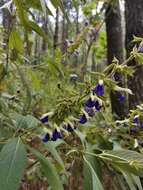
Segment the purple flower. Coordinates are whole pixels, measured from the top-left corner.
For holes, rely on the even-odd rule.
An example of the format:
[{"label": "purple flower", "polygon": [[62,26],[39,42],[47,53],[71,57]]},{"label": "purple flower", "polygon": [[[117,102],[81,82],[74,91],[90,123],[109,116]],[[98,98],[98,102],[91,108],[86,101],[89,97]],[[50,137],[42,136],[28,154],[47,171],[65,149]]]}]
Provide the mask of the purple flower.
[{"label": "purple flower", "polygon": [[133,123],[137,125],[139,124],[139,118],[135,116],[133,120]]},{"label": "purple flower", "polygon": [[95,101],[94,101],[90,98],[86,101],[85,105],[89,108],[93,108],[95,105]]},{"label": "purple flower", "polygon": [[50,139],[50,135],[48,133],[43,137],[42,141],[45,143],[49,141]]},{"label": "purple flower", "polygon": [[134,127],[130,129],[130,133],[133,134],[137,133],[137,129],[138,131],[137,127]]},{"label": "purple flower", "polygon": [[93,108],[85,107],[85,111],[87,112],[90,117],[96,116],[95,115],[95,110]]},{"label": "purple flower", "polygon": [[121,104],[125,102],[126,98],[123,94],[120,94],[119,99],[119,100]]},{"label": "purple flower", "polygon": [[60,132],[59,131],[58,132],[56,128],[53,132],[51,140],[54,141],[58,140],[56,139],[61,139],[62,137]]},{"label": "purple flower", "polygon": [[93,90],[93,94],[96,94],[98,96],[103,96],[104,94],[104,86],[100,84],[98,84]]},{"label": "purple flower", "polygon": [[99,101],[96,101],[95,103],[95,107],[97,111],[101,111],[99,110],[103,107],[99,104]]},{"label": "purple flower", "polygon": [[120,81],[121,80],[121,76],[117,73],[115,73],[114,78],[115,81]]},{"label": "purple flower", "polygon": [[74,129],[69,123],[66,128],[67,131],[69,132],[73,132],[74,130]]},{"label": "purple flower", "polygon": [[141,47],[138,49],[138,53],[143,53],[143,47]]},{"label": "purple flower", "polygon": [[140,139],[137,140],[137,141],[139,145],[143,145],[143,141]]},{"label": "purple flower", "polygon": [[84,113],[80,118],[79,123],[81,124],[85,124],[87,121],[87,119]]},{"label": "purple flower", "polygon": [[70,80],[73,81],[77,81],[78,77],[76,74],[71,74],[70,76]]},{"label": "purple flower", "polygon": [[43,115],[40,119],[40,121],[44,124],[48,123],[48,115]]}]

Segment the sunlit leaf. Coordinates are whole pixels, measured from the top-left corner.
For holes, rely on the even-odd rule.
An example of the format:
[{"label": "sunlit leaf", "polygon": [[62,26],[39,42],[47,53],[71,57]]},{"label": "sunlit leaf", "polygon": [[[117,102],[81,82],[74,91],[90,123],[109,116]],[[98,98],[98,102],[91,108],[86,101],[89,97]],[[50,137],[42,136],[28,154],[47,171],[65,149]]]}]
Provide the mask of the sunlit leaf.
[{"label": "sunlit leaf", "polygon": [[24,49],[23,44],[23,42],[21,38],[19,33],[16,31],[12,31],[9,38],[9,48],[11,49],[13,49],[18,50],[16,51],[22,53]]}]

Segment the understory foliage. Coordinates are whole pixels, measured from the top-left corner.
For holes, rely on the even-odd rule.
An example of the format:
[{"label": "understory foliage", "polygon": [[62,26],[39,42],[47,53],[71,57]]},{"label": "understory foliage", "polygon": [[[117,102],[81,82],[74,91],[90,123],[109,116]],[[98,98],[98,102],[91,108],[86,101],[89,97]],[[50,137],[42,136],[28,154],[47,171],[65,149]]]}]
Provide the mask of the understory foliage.
[{"label": "understory foliage", "polygon": [[[113,187],[121,189],[127,188],[132,190],[143,189],[141,183],[140,178],[143,174],[143,155],[142,150],[143,140],[143,105],[137,105],[135,110],[128,110],[128,94],[133,95],[131,90],[124,85],[120,86],[115,79],[116,73],[120,74],[125,82],[128,76],[133,76],[136,66],[140,66],[143,62],[142,39],[134,36],[134,47],[129,58],[120,64],[115,57],[111,65],[106,66],[106,40],[103,23],[104,19],[103,14],[107,1],[68,1],[73,10],[80,8],[86,22],[80,23],[80,31],[76,35],[73,30],[75,22],[71,17],[69,10],[65,8],[62,0],[52,0],[50,1],[54,9],[59,9],[61,14],[65,16],[65,22],[72,26],[69,38],[75,39],[71,42],[67,42],[66,51],[59,47],[54,49],[52,44],[51,33],[45,34],[37,20],[40,11],[39,20],[44,19],[46,14],[53,19],[52,11],[45,0],[14,0],[6,3],[1,7],[1,10],[10,10],[14,23],[8,34],[7,47],[3,48],[3,42],[1,42],[0,57],[0,169],[0,189],[5,190],[18,190],[23,181],[43,180],[46,184],[48,189],[57,190],[62,190],[69,187],[74,190],[77,188],[71,180],[80,182],[79,186],[86,190],[106,190],[106,181],[111,178]],[[121,106],[125,106],[126,112],[125,120],[122,120],[111,110],[110,93],[120,93],[119,99]],[[32,47],[33,47],[36,39],[41,39],[37,42],[40,49],[42,39],[48,45],[47,50],[34,55]],[[95,13],[92,11],[99,6],[99,2],[103,6]],[[128,64],[132,60],[136,60],[137,65],[133,66]],[[28,51],[32,52],[28,55]],[[13,6],[12,10],[9,9]],[[2,27],[1,31],[4,32]]]}]

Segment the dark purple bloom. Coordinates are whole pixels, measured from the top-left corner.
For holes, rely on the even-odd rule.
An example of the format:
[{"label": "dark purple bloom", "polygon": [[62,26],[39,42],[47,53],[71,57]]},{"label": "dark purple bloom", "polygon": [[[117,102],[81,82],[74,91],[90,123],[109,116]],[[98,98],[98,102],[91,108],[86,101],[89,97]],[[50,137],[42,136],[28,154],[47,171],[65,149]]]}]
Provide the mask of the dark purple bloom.
[{"label": "dark purple bloom", "polygon": [[101,111],[99,110],[103,107],[99,104],[99,101],[96,101],[95,103],[95,107],[97,111]]},{"label": "dark purple bloom", "polygon": [[93,89],[93,93],[97,95],[98,96],[103,96],[104,94],[104,86],[100,84],[99,84]]},{"label": "dark purple bloom", "polygon": [[81,124],[85,124],[87,121],[87,119],[84,113],[80,118],[79,123]]},{"label": "dark purple bloom", "polygon": [[90,98],[86,101],[85,105],[90,108],[93,108],[95,105],[95,101],[94,101]]},{"label": "dark purple bloom", "polygon": [[133,134],[137,133],[137,129],[138,131],[137,127],[134,127],[130,129],[131,134]]},{"label": "dark purple bloom", "polygon": [[137,141],[139,145],[143,145],[143,141],[140,139],[137,140]]},{"label": "dark purple bloom", "polygon": [[121,79],[121,75],[119,73],[115,73],[114,77],[115,81],[120,81]]},{"label": "dark purple bloom", "polygon": [[126,98],[123,94],[120,94],[119,99],[120,103],[124,103]]},{"label": "dark purple bloom", "polygon": [[133,123],[138,125],[139,123],[139,118],[135,116],[133,120]]},{"label": "dark purple bloom", "polygon": [[70,80],[73,81],[77,81],[78,77],[76,74],[71,74],[70,76]]},{"label": "dark purple bloom", "polygon": [[69,132],[73,132],[74,130],[73,126],[72,128],[70,124],[68,124],[66,128],[67,131]]},{"label": "dark purple bloom", "polygon": [[56,128],[53,132],[51,140],[54,141],[58,140],[56,139],[61,139],[62,137],[60,132],[59,131],[58,132]]},{"label": "dark purple bloom", "polygon": [[48,115],[42,117],[41,116],[40,121],[44,124],[48,123]]},{"label": "dark purple bloom", "polygon": [[90,117],[96,116],[95,115],[95,110],[93,108],[85,107],[85,111],[87,112]]},{"label": "dark purple bloom", "polygon": [[42,141],[46,143],[47,142],[50,140],[50,135],[48,133],[43,137]]},{"label": "dark purple bloom", "polygon": [[138,49],[138,53],[143,53],[143,47],[141,47]]}]

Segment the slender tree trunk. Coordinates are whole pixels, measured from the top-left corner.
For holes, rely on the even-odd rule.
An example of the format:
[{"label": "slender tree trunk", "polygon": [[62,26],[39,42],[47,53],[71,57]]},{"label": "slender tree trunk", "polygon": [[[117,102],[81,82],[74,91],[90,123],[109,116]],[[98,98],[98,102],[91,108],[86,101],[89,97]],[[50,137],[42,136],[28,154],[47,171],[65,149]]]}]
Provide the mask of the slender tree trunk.
[{"label": "slender tree trunk", "polygon": [[65,53],[67,48],[67,44],[66,40],[68,39],[68,23],[67,23],[64,15],[63,14],[62,28],[62,52]]},{"label": "slender tree trunk", "polygon": [[[67,41],[68,37],[69,27],[67,20],[65,17],[65,15],[63,15],[62,26],[62,52],[65,53],[67,49],[68,45]],[[68,5],[68,1],[66,0],[64,0],[63,3],[64,7],[66,12],[69,13],[70,11],[70,9]]]},{"label": "slender tree trunk", "polygon": [[[114,4],[109,4],[106,10],[106,22],[107,40],[107,52],[108,64],[111,64],[115,56],[118,60],[120,65],[120,63],[122,63],[124,58],[123,47],[122,29],[121,22],[121,16],[120,11],[119,0]],[[124,118],[124,107],[119,101],[119,93],[111,93],[111,99],[112,111],[118,116],[122,118],[123,116]],[[115,80],[120,84],[118,85],[122,85],[122,82],[121,77],[117,72],[115,75]]]},{"label": "slender tree trunk", "polygon": [[[3,32],[3,47],[5,51],[6,55],[5,62],[5,69],[3,78],[6,74],[7,74],[9,61],[9,50],[8,46],[9,38],[11,32],[14,24],[15,24],[15,17],[13,16],[12,15],[9,11],[9,10],[5,8],[6,9],[2,9],[2,22],[4,31]],[[2,5],[8,1],[5,1],[1,0],[0,4],[1,2],[1,6]],[[13,9],[13,4],[11,4],[10,10],[12,13]]]},{"label": "slender tree trunk", "polygon": [[54,49],[56,49],[59,41],[59,8],[57,8],[56,11],[56,20],[55,27],[54,40],[54,44],[53,42]]},{"label": "slender tree trunk", "polygon": [[[45,32],[46,35],[48,35],[48,15],[45,15],[47,16],[43,18],[43,23],[44,21],[43,26],[44,27],[42,27],[44,32]],[[45,52],[46,51],[48,46],[47,45],[47,41],[46,43],[45,39],[43,39],[42,44],[42,51]]]},{"label": "slender tree trunk", "polygon": [[76,34],[79,34],[80,30],[79,29],[79,6],[78,4],[76,11]]},{"label": "slender tree trunk", "polygon": [[[41,49],[40,39],[38,35],[36,33],[35,35],[34,39],[35,37],[34,50],[34,55],[35,59],[34,64],[36,64],[40,63],[40,55],[41,57],[40,53]],[[39,14],[38,13],[36,16],[36,20],[39,24],[40,18]]]},{"label": "slender tree trunk", "polygon": [[[132,52],[133,45],[132,41],[134,35],[139,37],[143,37],[143,1],[141,0],[125,0],[125,8],[126,26],[126,43],[127,57],[129,57],[131,50]],[[134,95],[130,96],[129,97],[129,107],[130,109],[135,107],[138,103],[139,104],[143,102],[143,66],[138,66],[140,67],[137,67],[133,77],[128,79],[128,87],[133,91]],[[128,64],[135,65],[135,60]]]}]

